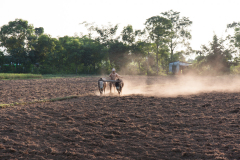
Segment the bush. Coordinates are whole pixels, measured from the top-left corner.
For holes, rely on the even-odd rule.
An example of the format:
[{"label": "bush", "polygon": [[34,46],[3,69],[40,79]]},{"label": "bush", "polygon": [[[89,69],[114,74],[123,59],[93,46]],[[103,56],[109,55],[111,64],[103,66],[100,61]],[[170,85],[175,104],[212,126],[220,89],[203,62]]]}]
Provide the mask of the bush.
[{"label": "bush", "polygon": [[230,69],[230,73],[235,74],[240,74],[240,65],[236,66],[231,66]]}]

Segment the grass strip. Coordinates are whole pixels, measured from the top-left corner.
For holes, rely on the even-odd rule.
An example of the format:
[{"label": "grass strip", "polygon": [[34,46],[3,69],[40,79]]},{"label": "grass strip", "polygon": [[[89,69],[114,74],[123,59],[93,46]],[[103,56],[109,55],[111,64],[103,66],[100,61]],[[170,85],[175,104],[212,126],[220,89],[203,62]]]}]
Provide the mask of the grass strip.
[{"label": "grass strip", "polygon": [[65,97],[61,97],[49,99],[40,100],[29,102],[16,102],[8,104],[0,104],[0,108],[4,108],[8,107],[21,105],[34,104],[38,103],[51,102],[62,101],[64,100],[76,98],[86,96],[93,95],[95,94],[83,94],[81,95],[73,95]]},{"label": "grass strip", "polygon": [[40,74],[28,74],[30,73],[26,74],[20,73],[19,74],[13,73],[0,73],[0,79],[25,79],[38,78],[42,78],[44,77]]},{"label": "grass strip", "polygon": [[73,74],[45,74],[43,75],[39,74],[34,74],[28,73],[26,74],[22,73],[16,74],[18,73],[0,73],[0,80],[10,80],[27,79],[51,79],[68,78],[74,78],[91,77],[98,77],[101,75],[87,75],[83,74],[79,75]]},{"label": "grass strip", "polygon": [[90,77],[98,77],[102,75],[94,75],[80,74],[44,74],[43,77],[43,79],[52,79],[67,78],[75,78]]}]

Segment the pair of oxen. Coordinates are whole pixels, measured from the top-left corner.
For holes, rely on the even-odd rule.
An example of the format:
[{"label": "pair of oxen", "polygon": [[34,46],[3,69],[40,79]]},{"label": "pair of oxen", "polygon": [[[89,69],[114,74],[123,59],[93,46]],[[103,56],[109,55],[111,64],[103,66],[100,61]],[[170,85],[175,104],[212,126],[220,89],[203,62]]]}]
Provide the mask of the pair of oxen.
[{"label": "pair of oxen", "polygon": [[124,85],[124,83],[122,79],[112,80],[108,80],[101,78],[98,80],[98,85],[99,91],[102,96],[103,92],[105,93],[105,90],[107,86],[107,83],[109,83],[110,91],[111,94],[112,92],[112,87],[114,91],[114,87],[116,87],[116,89],[119,95],[122,93],[122,89]]}]

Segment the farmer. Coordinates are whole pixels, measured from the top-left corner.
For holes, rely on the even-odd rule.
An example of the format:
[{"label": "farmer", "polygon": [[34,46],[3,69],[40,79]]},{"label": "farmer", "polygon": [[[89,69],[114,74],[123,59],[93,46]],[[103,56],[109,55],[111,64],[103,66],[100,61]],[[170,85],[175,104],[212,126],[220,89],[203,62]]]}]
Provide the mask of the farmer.
[{"label": "farmer", "polygon": [[[112,79],[110,80],[115,80],[121,77],[121,76],[117,74],[115,68],[113,68],[112,71],[112,73],[108,76]],[[114,85],[115,83],[114,82],[110,82],[110,93],[111,91],[112,86],[116,86]]]},{"label": "farmer", "polygon": [[113,67],[112,72],[109,76],[111,79],[112,80],[116,80],[117,78],[121,78],[120,77],[116,72],[115,67],[114,69]]}]

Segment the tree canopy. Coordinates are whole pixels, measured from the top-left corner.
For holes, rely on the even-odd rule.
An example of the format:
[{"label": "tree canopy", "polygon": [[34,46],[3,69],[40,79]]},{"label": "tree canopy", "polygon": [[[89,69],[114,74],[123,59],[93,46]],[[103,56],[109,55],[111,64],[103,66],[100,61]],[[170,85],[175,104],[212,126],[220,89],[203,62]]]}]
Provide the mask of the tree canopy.
[{"label": "tree canopy", "polygon": [[[0,32],[0,44],[5,50],[0,52],[0,72],[31,72],[44,74],[49,73],[102,74],[108,73],[112,67],[116,68],[118,72],[126,74],[139,74],[152,75],[167,74],[169,62],[176,61],[185,61],[185,54],[195,54],[190,46],[191,32],[190,28],[193,22],[187,17],[180,17],[180,12],[171,10],[148,18],[144,21],[145,28],[142,30],[135,30],[133,26],[129,24],[120,31],[118,24],[99,27],[93,23],[82,22],[90,33],[83,35],[67,36],[55,38],[48,34],[44,33],[44,27],[39,27],[35,28],[26,20],[16,19],[1,27]],[[234,35],[229,35],[226,39],[213,36],[213,40],[206,45],[202,45],[202,50],[194,51],[200,55],[193,62],[194,66],[202,70],[207,68],[215,72],[227,72],[231,66],[229,62],[240,57],[236,55],[236,49],[240,50],[240,23],[234,22],[227,25],[227,29],[234,29]],[[13,66],[9,66],[10,62]]]},{"label": "tree canopy", "polygon": [[171,20],[172,27],[171,29],[171,33],[169,37],[169,41],[168,43],[171,53],[171,61],[173,61],[173,56],[175,48],[179,45],[181,45],[189,47],[189,43],[188,40],[191,39],[191,34],[188,27],[191,26],[192,22],[193,21],[190,21],[188,17],[184,17],[180,18],[180,12],[176,12],[172,10],[169,10],[171,11],[161,13],[163,16],[170,20]]},{"label": "tree canopy", "polygon": [[148,31],[149,37],[150,40],[155,43],[156,49],[156,72],[157,76],[159,72],[159,63],[158,65],[159,59],[159,47],[163,46],[168,40],[168,37],[172,34],[171,27],[172,29],[172,24],[170,20],[160,16],[154,16],[146,20],[145,24],[146,26],[146,30]]}]

